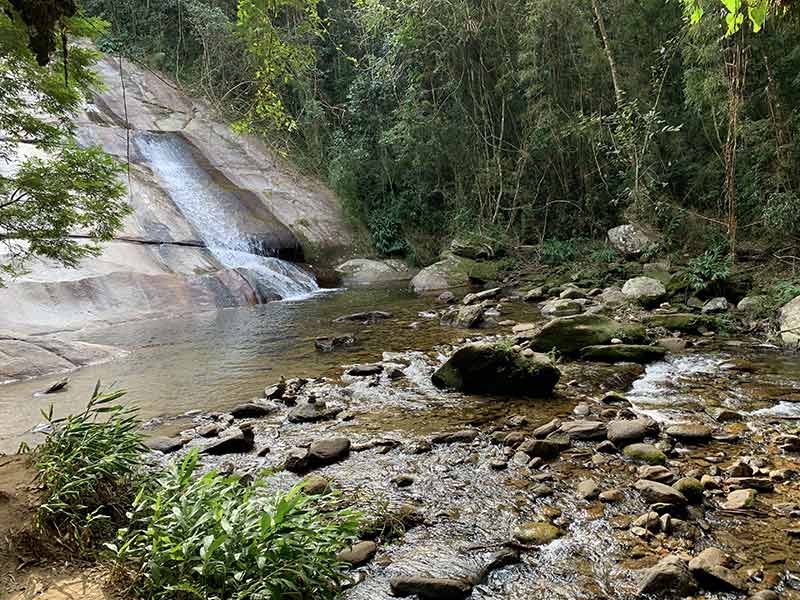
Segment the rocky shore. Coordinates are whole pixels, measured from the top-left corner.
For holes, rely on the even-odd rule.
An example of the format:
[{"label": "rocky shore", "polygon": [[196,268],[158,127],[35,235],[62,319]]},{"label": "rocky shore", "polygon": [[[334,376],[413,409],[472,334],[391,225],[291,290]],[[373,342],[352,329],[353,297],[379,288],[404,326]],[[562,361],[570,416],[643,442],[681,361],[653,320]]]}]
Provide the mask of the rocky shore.
[{"label": "rocky shore", "polygon": [[[800,598],[800,435],[795,420],[778,408],[800,400],[800,373],[788,351],[730,329],[731,319],[747,320],[747,304],[719,297],[678,306],[658,279],[644,275],[600,289],[569,283],[550,286],[489,286],[465,295],[454,289],[434,298],[421,319],[440,319],[442,326],[465,329],[459,344],[384,354],[380,362],[344,366],[340,378],[283,380],[266,388],[262,397],[227,412],[195,415],[193,426],[176,437],[150,440],[156,460],[165,461],[193,447],[200,447],[206,467],[244,474],[270,469],[277,485],[288,487],[304,480],[308,493],[334,489],[367,516],[360,542],[341,556],[353,565],[353,585],[345,597],[369,599],[414,596],[423,599],[476,598],[630,598],[635,597]],[[343,316],[342,321],[378,327],[394,318],[386,312]],[[346,363],[348,344],[329,339],[318,344],[319,351],[338,352]]]}]

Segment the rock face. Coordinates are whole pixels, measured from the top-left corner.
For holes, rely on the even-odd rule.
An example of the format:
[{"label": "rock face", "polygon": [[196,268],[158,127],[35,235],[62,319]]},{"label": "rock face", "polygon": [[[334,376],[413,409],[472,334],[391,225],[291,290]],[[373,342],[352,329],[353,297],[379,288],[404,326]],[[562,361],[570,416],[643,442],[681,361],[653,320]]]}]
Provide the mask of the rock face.
[{"label": "rock face", "polygon": [[673,314],[658,314],[650,316],[646,320],[646,324],[653,327],[661,327],[669,330],[692,334],[700,332],[702,330],[714,328],[714,320],[710,317],[686,313],[675,313]]},{"label": "rock face", "polygon": [[666,296],[666,289],[660,281],[649,277],[638,277],[628,280],[623,286],[622,291],[629,299],[638,303],[647,308],[657,306]]},{"label": "rock face", "polygon": [[609,230],[607,234],[609,242],[613,248],[626,257],[638,257],[649,247],[653,244],[653,240],[641,227],[631,224],[625,224]]},{"label": "rock face", "polygon": [[560,377],[560,372],[545,355],[535,354],[531,357],[525,357],[507,348],[488,343],[479,343],[465,346],[456,351],[433,375],[433,382],[437,387],[457,389],[466,393],[481,393],[533,397],[545,397],[550,395]]},{"label": "rock face", "polygon": [[126,354],[124,351],[106,346],[79,342],[65,342],[49,338],[0,338],[0,383],[42,376],[50,374],[70,371],[81,367],[108,361]]},{"label": "rock face", "polygon": [[790,346],[797,346],[800,342],[800,295],[781,308],[778,315],[781,337],[785,345]]},{"label": "rock face", "polygon": [[[138,147],[143,136],[166,136],[197,160],[199,174],[196,183],[223,182],[231,218],[237,221],[254,249],[294,260],[302,257],[299,239],[323,256],[339,256],[352,245],[352,236],[334,194],[316,182],[299,175],[256,138],[234,134],[228,125],[214,120],[203,103],[191,99],[153,73],[125,61],[123,71],[127,116],[123,102],[118,59],[104,58],[96,67],[105,89],[75,120],[80,144],[97,144],[124,163],[127,157],[126,116],[130,125],[131,140],[130,199],[132,210],[116,240],[103,244],[103,255],[86,259],[74,270],[46,262],[31,264],[32,271],[0,290],[0,331],[30,334],[82,328],[93,323],[107,324],[250,304],[276,298],[275,294],[255,286],[249,273],[224,267],[201,242],[197,229],[167,193],[164,181]],[[21,159],[31,154],[31,149],[22,144],[18,153]]]},{"label": "rock face", "polygon": [[558,318],[549,322],[532,338],[532,347],[539,352],[548,352],[555,348],[564,354],[573,355],[579,354],[582,349],[589,346],[606,345],[616,338],[632,342],[643,341],[646,337],[644,328],[638,325],[629,325],[620,323],[610,318],[598,315],[578,315],[569,317]]},{"label": "rock face", "polygon": [[402,261],[394,259],[382,260],[360,259],[352,259],[336,267],[336,272],[340,274],[344,286],[374,286],[392,283],[403,282],[411,280],[415,273]]},{"label": "rock face", "polygon": [[690,572],[686,563],[678,557],[673,555],[668,555],[659,561],[655,566],[645,570],[639,589],[639,595],[653,595],[683,597],[690,595],[698,588]]}]

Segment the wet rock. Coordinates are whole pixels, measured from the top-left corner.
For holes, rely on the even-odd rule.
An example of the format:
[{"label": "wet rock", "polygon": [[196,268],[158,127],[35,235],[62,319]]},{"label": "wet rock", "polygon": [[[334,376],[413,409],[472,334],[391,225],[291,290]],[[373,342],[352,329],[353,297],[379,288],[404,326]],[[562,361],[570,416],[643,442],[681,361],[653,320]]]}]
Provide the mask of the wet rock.
[{"label": "wet rock", "polygon": [[484,307],[481,305],[474,305],[472,306],[464,306],[457,308],[452,308],[442,317],[441,324],[465,329],[478,327],[484,320]]},{"label": "wet rock", "polygon": [[719,297],[708,300],[703,306],[702,309],[702,314],[717,314],[727,312],[729,309],[729,304],[726,298],[722,297]]},{"label": "wet rock", "polygon": [[381,374],[385,368],[380,364],[365,364],[363,365],[357,365],[351,368],[347,372],[348,375],[356,377],[367,377]]},{"label": "wet rock", "polygon": [[[331,484],[329,480],[319,475],[309,475],[303,482],[303,492],[308,495],[319,495],[328,492],[331,488]],[[304,452],[307,458],[307,452]],[[293,469],[286,469],[291,471]]]},{"label": "wet rock", "polygon": [[666,349],[656,346],[625,344],[622,343],[618,344],[589,346],[582,349],[581,356],[584,360],[599,362],[615,363],[620,362],[632,362],[640,364],[645,364],[663,359],[666,354]]},{"label": "wet rock", "polygon": [[628,298],[619,287],[609,287],[602,291],[602,292],[597,298],[604,306],[611,307],[615,307],[628,303]]},{"label": "wet rock", "polygon": [[305,403],[297,405],[289,411],[287,418],[289,422],[296,423],[310,423],[333,419],[342,412],[342,408],[328,408],[325,402],[317,401],[314,403]]},{"label": "wet rock", "polygon": [[750,596],[750,600],[780,600],[780,596],[775,592],[771,590],[762,590]]},{"label": "wet rock", "polygon": [[238,428],[234,428],[225,432],[225,436],[203,448],[200,452],[203,454],[214,455],[221,455],[237,453],[247,453],[254,449],[255,445],[252,428],[243,425]]},{"label": "wet rock", "polygon": [[553,433],[559,429],[562,423],[561,419],[555,418],[549,422],[537,428],[533,432],[533,436],[537,438],[543,438]]},{"label": "wet rock", "polygon": [[757,495],[757,491],[753,489],[743,489],[730,492],[727,497],[726,501],[722,504],[722,508],[728,510],[738,510],[750,508],[754,505]]},{"label": "wet rock", "polygon": [[350,451],[351,443],[347,437],[340,436],[320,440],[316,440],[310,445],[308,456],[313,466],[323,466],[337,462],[348,456]]},{"label": "wet rock", "polygon": [[468,578],[439,578],[420,576],[398,576],[390,578],[390,588],[393,595],[400,597],[406,597],[415,595],[421,600],[460,600],[470,595],[474,585]]},{"label": "wet rock", "polygon": [[570,300],[583,299],[587,297],[586,292],[578,288],[569,287],[563,291],[559,294],[559,299],[566,299]]},{"label": "wet rock", "polygon": [[436,299],[437,303],[447,305],[456,303],[456,296],[450,291],[446,291],[441,294]]},{"label": "wet rock", "polygon": [[248,419],[261,418],[269,415],[276,411],[276,407],[256,402],[249,402],[247,403],[241,404],[231,409],[230,414],[236,419]]},{"label": "wet rock", "polygon": [[712,410],[711,415],[719,422],[734,422],[742,420],[742,415],[734,410],[724,409]]},{"label": "wet rock", "polygon": [[624,500],[624,494],[620,490],[616,489],[612,489],[600,493],[597,498],[603,503],[609,504],[614,503],[620,502]]},{"label": "wet rock", "polygon": [[601,399],[601,403],[609,405],[629,405],[629,402],[626,397],[622,394],[618,392],[607,392]]},{"label": "wet rock", "polygon": [[520,451],[531,457],[536,457],[544,459],[550,459],[558,457],[561,452],[570,448],[571,444],[569,437],[551,437],[544,439],[533,439],[525,442],[518,447]]},{"label": "wet rock", "polygon": [[628,342],[637,342],[645,340],[645,331],[641,326],[633,324],[623,324],[604,316],[598,315],[579,315],[554,319],[547,323],[531,340],[533,349],[542,352],[549,352],[555,348],[564,354],[577,356],[584,347],[597,345],[607,345],[613,338],[618,338]]},{"label": "wet rock", "polygon": [[355,337],[347,335],[345,336],[321,337],[316,338],[314,342],[315,348],[319,351],[325,353],[333,352],[334,350],[352,346],[356,342]]},{"label": "wet rock", "polygon": [[768,493],[774,491],[774,485],[771,479],[767,477],[734,477],[728,479],[726,482],[732,489],[753,489],[759,492]]},{"label": "wet rock", "polygon": [[571,439],[580,440],[592,440],[603,439],[607,436],[607,431],[605,423],[599,421],[579,420],[562,423],[559,432],[567,436]]},{"label": "wet rock", "polygon": [[610,422],[607,426],[607,435],[608,439],[615,444],[624,446],[625,445],[642,441],[645,437],[657,433],[658,429],[658,425],[652,419],[640,418],[629,420],[617,420]]},{"label": "wet rock", "polygon": [[352,566],[359,566],[365,564],[371,560],[376,553],[378,548],[376,543],[372,541],[360,541],[349,548],[338,553],[337,560],[348,563]]},{"label": "wet rock", "polygon": [[635,486],[647,503],[660,503],[683,506],[688,503],[687,498],[681,493],[671,486],[649,480],[641,479],[636,482]]},{"label": "wet rock", "polygon": [[670,426],[665,430],[666,434],[672,438],[686,443],[695,444],[706,442],[710,440],[712,432],[709,428],[703,425],[694,423],[681,423]]},{"label": "wet rock", "polygon": [[705,588],[727,591],[742,591],[746,589],[746,584],[732,571],[726,567],[727,557],[719,549],[711,547],[704,550],[697,556],[691,559],[688,565],[690,571],[701,585]]},{"label": "wet rock", "polygon": [[540,287],[534,287],[526,292],[523,298],[524,302],[534,302],[542,299],[545,295],[544,290]]},{"label": "wet rock", "polygon": [[632,522],[632,527],[638,527],[652,533],[656,533],[660,531],[662,526],[660,515],[657,512],[651,511],[642,515],[641,515]]},{"label": "wet rock", "polygon": [[463,305],[467,306],[483,302],[483,301],[496,298],[500,295],[502,288],[497,287],[474,293],[468,294],[463,298],[462,303]]},{"label": "wet rock", "polygon": [[512,333],[519,334],[528,332],[533,331],[536,327],[536,325],[532,323],[521,323],[513,326],[512,329]]},{"label": "wet rock", "polygon": [[703,315],[698,315],[686,313],[677,313],[673,314],[660,314],[652,315],[646,318],[645,322],[648,326],[664,328],[671,331],[675,331],[692,334],[699,333],[708,329],[713,329],[715,324],[713,318]]},{"label": "wet rock", "polygon": [[503,460],[493,460],[488,464],[492,470],[499,471],[506,469],[508,466],[508,462]]},{"label": "wet rock", "polygon": [[525,441],[525,436],[523,432],[516,431],[503,435],[502,440],[503,445],[515,448]]},{"label": "wet rock", "polygon": [[662,338],[657,340],[657,344],[669,352],[676,353],[684,351],[688,345],[687,341],[681,338],[674,337],[670,338]]},{"label": "wet rock", "polygon": [[667,457],[663,452],[655,446],[648,444],[639,443],[626,446],[623,450],[625,456],[637,461],[649,464],[665,464]]},{"label": "wet rock", "polygon": [[278,400],[282,399],[287,390],[288,386],[287,382],[283,380],[277,384],[265,388],[264,395],[265,398],[271,400]]},{"label": "wet rock", "polygon": [[648,277],[637,277],[626,281],[622,289],[622,293],[626,295],[629,299],[641,305],[646,308],[656,307],[666,296],[666,289],[662,283],[656,279]]},{"label": "wet rock", "polygon": [[527,522],[521,524],[514,529],[513,533],[513,537],[523,544],[530,545],[545,545],[560,537],[561,533],[558,527],[546,522]]},{"label": "wet rock", "polygon": [[410,474],[405,473],[396,476],[391,479],[391,483],[400,488],[410,487],[415,482],[416,478]]},{"label": "wet rock", "polygon": [[612,442],[607,440],[602,442],[596,447],[596,451],[601,453],[608,454],[615,454],[619,451],[617,446]]},{"label": "wet rock", "polygon": [[661,483],[670,483],[676,478],[672,471],[663,466],[641,466],[637,471],[640,478],[658,482]]},{"label": "wet rock", "polygon": [[698,480],[692,477],[685,477],[680,479],[673,484],[674,488],[685,496],[690,503],[695,504],[702,502],[704,489],[705,489],[702,483]]},{"label": "wet rock", "polygon": [[541,308],[542,315],[548,317],[562,317],[574,315],[578,315],[584,312],[584,307],[583,303],[568,299],[555,299],[545,303]]},{"label": "wet rock", "polygon": [[480,393],[534,397],[545,397],[550,395],[560,377],[560,372],[545,355],[537,354],[530,358],[524,357],[504,347],[489,343],[478,343],[465,346],[457,350],[433,375],[433,383],[440,388],[452,388],[468,393],[482,394]]},{"label": "wet rock", "polygon": [[215,423],[208,423],[199,427],[195,430],[198,436],[206,438],[216,437],[220,432],[220,426]]},{"label": "wet rock", "polygon": [[176,452],[182,449],[186,443],[184,439],[177,437],[170,438],[164,437],[157,437],[146,441],[145,445],[151,450],[164,454],[168,454]]},{"label": "wet rock", "polygon": [[469,430],[462,430],[454,432],[441,433],[433,436],[432,441],[435,444],[467,443],[470,443],[476,440],[478,436],[478,430],[467,429]]},{"label": "wet rock", "polygon": [[599,496],[600,490],[596,481],[590,479],[582,481],[579,483],[576,489],[578,496],[586,500],[594,500]]},{"label": "wet rock", "polygon": [[663,558],[654,566],[645,570],[637,593],[641,596],[651,595],[684,597],[692,594],[698,587],[685,562],[675,555],[668,555]]},{"label": "wet rock", "polygon": [[393,314],[383,311],[370,311],[366,312],[363,312],[340,316],[333,321],[336,323],[346,323],[350,322],[364,324],[373,324],[392,318]]},{"label": "wet rock", "polygon": [[608,241],[613,248],[625,257],[634,258],[639,256],[649,248],[653,246],[655,237],[639,225],[631,224],[626,224],[610,229],[607,233]]}]

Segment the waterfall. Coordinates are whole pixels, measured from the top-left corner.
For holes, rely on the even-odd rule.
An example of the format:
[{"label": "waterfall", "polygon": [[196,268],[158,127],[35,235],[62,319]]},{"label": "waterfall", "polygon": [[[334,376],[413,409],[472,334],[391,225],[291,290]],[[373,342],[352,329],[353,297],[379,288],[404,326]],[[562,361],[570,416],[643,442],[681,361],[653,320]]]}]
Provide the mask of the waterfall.
[{"label": "waterfall", "polygon": [[185,217],[197,231],[213,256],[224,266],[238,271],[247,278],[255,277],[258,296],[263,299],[273,299],[277,296],[283,299],[295,299],[305,297],[319,289],[313,276],[293,263],[273,257],[262,256],[253,252],[256,246],[251,238],[243,233],[235,217],[236,206],[241,202],[237,194],[224,189],[212,177],[195,159],[188,145],[179,136],[154,133],[142,133],[135,136],[135,145],[141,156],[160,180],[162,187]]}]

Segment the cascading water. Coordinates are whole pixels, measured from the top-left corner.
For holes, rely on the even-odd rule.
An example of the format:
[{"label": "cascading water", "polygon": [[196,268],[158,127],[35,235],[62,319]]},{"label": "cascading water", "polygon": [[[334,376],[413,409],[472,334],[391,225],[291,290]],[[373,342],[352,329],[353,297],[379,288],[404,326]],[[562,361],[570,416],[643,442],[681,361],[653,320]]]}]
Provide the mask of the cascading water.
[{"label": "cascading water", "polygon": [[[159,179],[172,200],[197,231],[213,256],[223,265],[256,276],[258,288],[269,290],[282,299],[295,299],[308,296],[319,289],[312,275],[294,264],[277,258],[254,254],[252,240],[242,232],[233,215],[232,207],[239,201],[236,194],[223,189],[196,160],[183,140],[171,135],[150,133],[137,135],[135,141],[138,151]],[[264,298],[270,294],[259,293]]]}]

